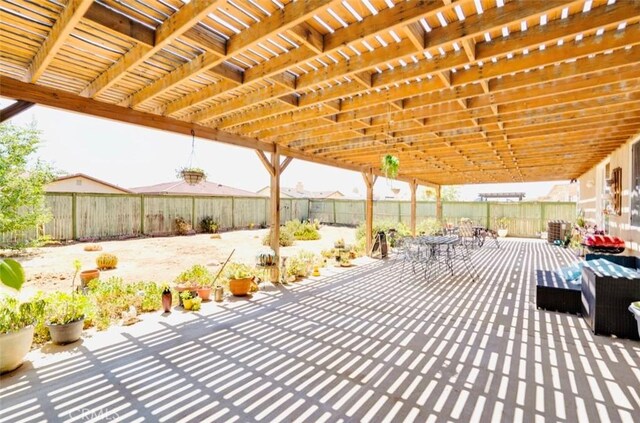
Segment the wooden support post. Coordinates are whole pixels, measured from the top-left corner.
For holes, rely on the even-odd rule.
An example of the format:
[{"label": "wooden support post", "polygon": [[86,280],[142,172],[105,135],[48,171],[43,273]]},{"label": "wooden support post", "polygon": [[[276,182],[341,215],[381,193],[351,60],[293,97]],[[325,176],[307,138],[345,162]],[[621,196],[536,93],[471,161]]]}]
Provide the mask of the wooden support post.
[{"label": "wooden support post", "polygon": [[279,150],[276,146],[275,152],[271,153],[271,168],[273,169],[273,173],[271,173],[270,193],[271,225],[271,238],[270,245],[275,253],[276,259],[276,263],[280,263],[279,243],[280,225],[280,175],[281,171],[280,162],[280,155]]},{"label": "wooden support post", "polygon": [[366,249],[367,255],[371,255],[373,236],[373,187],[377,178],[373,173],[373,169],[371,168],[367,171],[362,173],[365,184],[367,189],[367,193],[365,207],[365,231]]},{"label": "wooden support post", "polygon": [[[280,159],[280,148],[276,143],[275,151],[271,153],[271,157],[269,161],[262,151],[256,150],[257,155],[269,173],[271,178],[270,187],[270,213],[271,217],[270,228],[271,234],[270,245],[276,256],[276,263],[280,264],[280,247],[279,243],[280,225],[280,175],[291,162],[293,158],[287,157],[281,164]],[[272,281],[279,281],[279,265],[271,273]]]},{"label": "wooden support post", "polygon": [[436,220],[442,223],[443,218],[442,207],[441,190],[441,186],[438,185],[435,190],[436,190]]},{"label": "wooden support post", "polygon": [[411,214],[410,227],[412,236],[417,236],[416,229],[417,224],[416,209],[416,201],[417,183],[415,179],[410,182],[411,202]]}]

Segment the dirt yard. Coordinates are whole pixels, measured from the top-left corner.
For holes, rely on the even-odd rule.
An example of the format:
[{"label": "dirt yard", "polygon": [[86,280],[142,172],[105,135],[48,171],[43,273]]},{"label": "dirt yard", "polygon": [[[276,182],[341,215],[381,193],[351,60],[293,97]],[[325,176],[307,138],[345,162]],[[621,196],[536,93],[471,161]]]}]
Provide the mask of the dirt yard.
[{"label": "dirt yard", "polygon": [[[128,281],[140,281],[172,282],[177,275],[187,268],[195,264],[203,264],[213,270],[224,262],[231,251],[236,249],[231,261],[243,262],[254,266],[256,254],[267,248],[262,245],[262,240],[268,229],[226,232],[221,234],[221,239],[212,239],[210,234],[201,234],[190,236],[167,237],[98,242],[102,247],[102,251],[115,254],[119,261],[117,269],[102,272],[101,277],[119,276]],[[27,276],[27,280],[22,293],[28,295],[39,290],[46,291],[61,289],[69,289],[73,272],[73,260],[80,259],[83,270],[95,268],[95,259],[101,252],[87,252],[83,250],[88,243],[77,243],[72,245],[48,247],[33,249],[16,258],[24,265]],[[296,241],[293,246],[281,248],[281,256],[291,256],[302,250],[308,250],[317,253],[324,249],[332,248],[335,241],[341,238],[348,244],[355,243],[355,229],[350,228],[325,226],[320,229],[322,239],[315,241]]]}]

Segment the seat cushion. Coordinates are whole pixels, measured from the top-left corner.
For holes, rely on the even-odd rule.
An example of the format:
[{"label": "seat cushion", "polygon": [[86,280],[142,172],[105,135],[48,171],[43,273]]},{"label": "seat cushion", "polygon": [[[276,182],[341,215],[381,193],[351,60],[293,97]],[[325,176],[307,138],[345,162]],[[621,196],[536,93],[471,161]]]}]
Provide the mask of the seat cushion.
[{"label": "seat cushion", "polygon": [[582,262],[578,263],[575,263],[571,265],[563,267],[559,269],[555,270],[555,273],[562,279],[569,283],[574,284],[580,284],[581,280],[582,271],[583,263]]},{"label": "seat cushion", "polygon": [[634,269],[632,269],[616,264],[604,259],[598,259],[586,261],[584,265],[592,269],[596,273],[603,276],[612,277],[619,277],[633,279],[640,279],[640,273]]}]

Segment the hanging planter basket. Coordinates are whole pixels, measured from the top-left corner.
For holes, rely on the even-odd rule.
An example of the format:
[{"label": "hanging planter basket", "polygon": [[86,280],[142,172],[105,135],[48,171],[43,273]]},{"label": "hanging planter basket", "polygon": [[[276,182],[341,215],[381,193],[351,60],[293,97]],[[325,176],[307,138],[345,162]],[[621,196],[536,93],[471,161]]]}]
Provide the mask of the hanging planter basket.
[{"label": "hanging planter basket", "polygon": [[388,154],[382,157],[381,170],[385,175],[386,178],[390,179],[394,179],[397,177],[400,163],[398,157]]},{"label": "hanging planter basket", "polygon": [[200,169],[190,168],[192,169],[186,168],[178,171],[178,176],[190,185],[196,185],[205,180],[206,179],[206,175],[204,171]]},{"label": "hanging planter basket", "polygon": [[185,181],[190,185],[196,185],[205,180],[206,180],[206,174],[203,169],[194,166],[193,162],[195,154],[195,131],[193,130],[191,131],[192,139],[192,145],[191,154],[187,166],[177,170],[177,177]]}]

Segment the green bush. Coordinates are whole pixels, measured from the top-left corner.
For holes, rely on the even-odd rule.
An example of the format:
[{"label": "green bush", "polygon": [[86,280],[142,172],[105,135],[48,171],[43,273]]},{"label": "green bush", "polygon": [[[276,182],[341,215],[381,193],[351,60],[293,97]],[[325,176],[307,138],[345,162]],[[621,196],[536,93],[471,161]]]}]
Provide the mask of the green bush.
[{"label": "green bush", "polygon": [[[280,227],[279,242],[280,246],[285,247],[293,245],[295,239],[293,233],[285,227]],[[263,245],[269,246],[271,237],[271,230],[270,229],[263,239]]]},{"label": "green bush", "polygon": [[[381,221],[379,222],[374,222],[373,227],[373,233],[374,238],[378,231],[388,232],[391,229],[395,229],[397,233],[397,238],[411,235],[409,228],[402,222]],[[356,232],[356,239],[357,243],[365,237],[365,228],[363,223],[357,227]],[[394,247],[392,240],[389,246]]]},{"label": "green bush", "polygon": [[32,324],[36,325],[44,320],[44,308],[45,304],[43,300],[36,298],[27,302],[21,302],[16,298],[12,296],[5,296],[0,299],[0,334],[19,331],[25,327]]},{"label": "green bush", "polygon": [[302,222],[296,219],[286,222],[284,228],[292,233],[295,240],[317,240],[321,238],[321,236],[315,224],[307,221],[306,222]]},{"label": "green bush", "polygon": [[442,230],[442,223],[434,218],[429,218],[422,221],[417,225],[416,229],[418,234],[430,235],[434,235],[438,233]]},{"label": "green bush", "polygon": [[122,278],[113,277],[104,281],[100,280],[96,280],[89,282],[89,291],[88,295],[93,298],[97,308],[96,312],[95,323],[98,329],[106,329],[110,323],[119,319],[124,311],[128,311],[129,307],[133,305],[138,312],[145,312],[159,310],[161,307],[161,301],[162,287],[154,282],[137,282],[128,284],[124,282]]},{"label": "green bush", "polygon": [[69,293],[58,291],[50,294],[45,297],[46,306],[45,309],[45,314],[47,322],[53,324],[62,325],[70,323],[86,317],[90,320],[93,313],[93,309],[94,305],[89,297],[81,293]]},{"label": "green bush", "polygon": [[210,216],[206,216],[201,220],[200,224],[200,228],[202,232],[207,233],[217,233],[219,229],[219,224],[214,218]]},{"label": "green bush", "polygon": [[189,269],[183,272],[176,278],[175,282],[187,285],[201,286],[202,287],[206,286],[210,286],[213,280],[213,276],[209,270],[205,266],[201,265],[194,265]]}]

